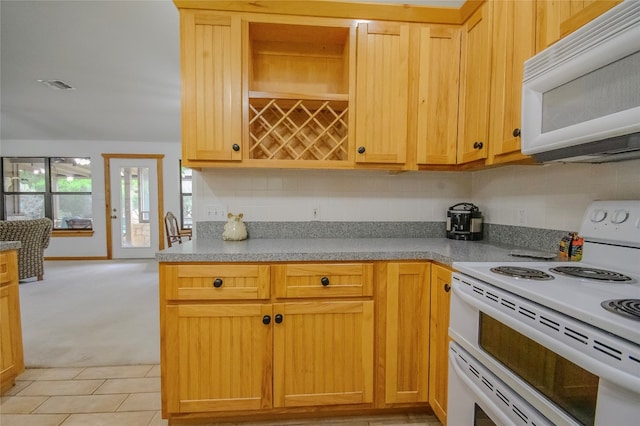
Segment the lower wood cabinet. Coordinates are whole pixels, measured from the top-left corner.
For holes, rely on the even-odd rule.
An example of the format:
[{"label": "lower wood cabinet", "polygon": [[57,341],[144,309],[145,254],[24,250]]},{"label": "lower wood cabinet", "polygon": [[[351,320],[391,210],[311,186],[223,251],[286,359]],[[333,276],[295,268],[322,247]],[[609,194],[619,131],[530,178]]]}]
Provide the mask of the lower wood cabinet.
[{"label": "lower wood cabinet", "polygon": [[429,391],[429,314],[430,306],[429,277],[430,265],[426,263],[387,263],[386,268],[386,299],[385,386],[385,403],[427,402]]},{"label": "lower wood cabinet", "polygon": [[290,407],[336,405],[369,403],[373,401],[373,356],[374,352],[373,333],[373,301],[325,301],[321,302],[274,303],[274,349],[273,354],[274,364],[273,371],[274,407]]},{"label": "lower wood cabinet", "polygon": [[[162,407],[164,418],[186,420],[216,417],[220,419],[239,416],[257,419],[265,415],[313,412],[318,415],[347,411],[383,410],[396,407],[427,409],[427,401],[437,414],[446,396],[446,371],[441,371],[442,365],[433,366],[434,358],[440,363],[442,332],[446,339],[446,319],[440,317],[448,312],[448,301],[435,294],[433,278],[439,283],[445,276],[435,272],[444,269],[424,261],[246,264],[241,263],[160,263]],[[434,305],[434,301],[447,304],[446,308]],[[429,340],[437,336],[437,344]]]},{"label": "lower wood cabinet", "polygon": [[429,404],[442,424],[447,425],[447,413],[448,347],[449,339],[448,335],[451,280],[451,271],[447,268],[433,264],[431,270],[431,284],[430,288],[431,296],[430,331],[429,395]]},{"label": "lower wood cabinet", "polygon": [[19,295],[17,253],[16,249],[0,253],[0,392],[4,392],[14,385],[16,377],[24,371],[24,363]]},{"label": "lower wood cabinet", "polygon": [[178,304],[164,307],[165,333],[163,341],[164,388],[168,413],[190,413],[262,409],[271,407],[272,343],[273,326],[262,319],[272,315],[272,306],[268,304]]}]

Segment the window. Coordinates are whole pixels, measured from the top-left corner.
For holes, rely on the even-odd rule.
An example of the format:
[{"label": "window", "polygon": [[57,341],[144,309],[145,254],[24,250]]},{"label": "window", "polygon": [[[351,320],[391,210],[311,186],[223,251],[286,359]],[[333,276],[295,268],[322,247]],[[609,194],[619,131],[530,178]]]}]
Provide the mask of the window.
[{"label": "window", "polygon": [[192,169],[180,166],[181,176],[181,184],[180,188],[181,198],[181,227],[184,229],[193,227],[192,218]]},{"label": "window", "polygon": [[53,219],[54,229],[92,229],[92,187],[91,160],[87,158],[55,157],[3,157],[2,162],[3,185],[2,190],[2,217],[6,220],[20,220],[47,217]]}]

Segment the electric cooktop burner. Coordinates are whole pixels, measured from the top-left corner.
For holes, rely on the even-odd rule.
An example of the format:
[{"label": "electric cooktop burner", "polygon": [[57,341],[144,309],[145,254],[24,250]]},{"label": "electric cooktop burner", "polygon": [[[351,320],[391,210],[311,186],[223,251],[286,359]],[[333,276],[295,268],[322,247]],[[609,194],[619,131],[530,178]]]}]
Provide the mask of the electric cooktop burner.
[{"label": "electric cooktop burner", "polygon": [[578,266],[557,266],[559,267],[550,268],[550,271],[563,275],[594,280],[600,281],[622,283],[632,281],[632,278],[620,273],[612,271],[600,269]]},{"label": "electric cooktop burner", "polygon": [[511,277],[535,280],[540,281],[548,280],[552,280],[555,278],[553,276],[543,271],[535,269],[523,267],[515,266],[499,266],[490,269],[492,272],[503,275]]},{"label": "electric cooktop burner", "polygon": [[602,307],[609,311],[635,320],[640,321],[640,299],[611,299],[613,300],[608,300],[601,303]]}]

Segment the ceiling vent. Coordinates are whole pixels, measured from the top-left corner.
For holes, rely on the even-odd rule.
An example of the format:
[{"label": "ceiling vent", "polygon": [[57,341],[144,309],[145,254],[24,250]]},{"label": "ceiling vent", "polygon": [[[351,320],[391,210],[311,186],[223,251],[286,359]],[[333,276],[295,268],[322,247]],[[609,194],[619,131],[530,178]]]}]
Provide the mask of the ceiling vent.
[{"label": "ceiling vent", "polygon": [[39,82],[49,87],[50,88],[57,90],[74,90],[76,89],[67,83],[61,80],[36,80]]}]

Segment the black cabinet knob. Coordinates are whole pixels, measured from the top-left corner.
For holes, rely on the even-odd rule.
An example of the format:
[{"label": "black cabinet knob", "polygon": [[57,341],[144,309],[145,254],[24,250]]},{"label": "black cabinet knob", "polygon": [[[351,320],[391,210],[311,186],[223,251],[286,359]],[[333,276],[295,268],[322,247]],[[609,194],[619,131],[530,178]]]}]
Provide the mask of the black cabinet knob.
[{"label": "black cabinet knob", "polygon": [[358,153],[361,154],[365,153],[365,148],[364,146],[360,146],[357,150]]},{"label": "black cabinet knob", "polygon": [[330,283],[330,281],[328,277],[322,277],[320,281],[323,286],[328,286]]},{"label": "black cabinet knob", "polygon": [[483,145],[483,142],[477,141],[475,143],[474,141],[473,148],[478,149],[482,149]]},{"label": "black cabinet knob", "polygon": [[282,323],[283,319],[283,316],[280,314],[276,314],[275,317],[275,322],[278,324]]},{"label": "black cabinet knob", "polygon": [[213,286],[216,288],[218,288],[222,286],[223,284],[223,280],[219,278],[216,278],[213,283]]},{"label": "black cabinet knob", "polygon": [[237,144],[233,144],[232,147],[233,150],[237,152],[240,150],[240,146]]},{"label": "black cabinet knob", "polygon": [[515,128],[512,133],[513,136],[515,137],[519,137],[521,134],[521,130],[519,128]]},{"label": "black cabinet knob", "polygon": [[270,324],[271,320],[271,317],[268,315],[264,315],[262,321],[264,325],[266,325]]},{"label": "black cabinet knob", "polygon": [[449,292],[451,290],[451,286],[449,284],[445,284],[444,287],[445,292]]}]

